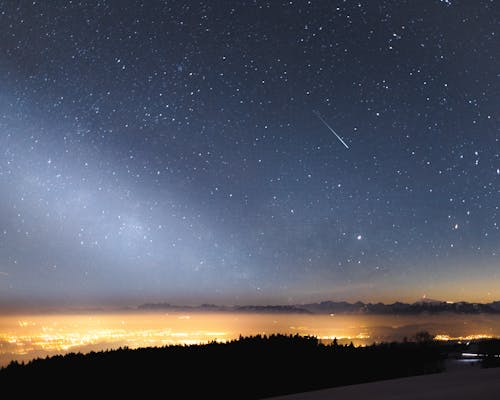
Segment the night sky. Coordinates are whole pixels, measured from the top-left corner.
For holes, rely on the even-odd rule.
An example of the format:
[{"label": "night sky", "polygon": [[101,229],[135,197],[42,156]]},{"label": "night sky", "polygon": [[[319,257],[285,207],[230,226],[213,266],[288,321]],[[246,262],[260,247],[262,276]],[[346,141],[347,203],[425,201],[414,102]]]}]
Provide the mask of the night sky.
[{"label": "night sky", "polygon": [[324,300],[375,301],[416,300],[423,295],[444,300],[500,301],[500,87],[499,2],[482,0],[251,1],[0,1],[0,305],[43,305],[136,304],[146,301],[165,301],[176,304],[280,304]]}]

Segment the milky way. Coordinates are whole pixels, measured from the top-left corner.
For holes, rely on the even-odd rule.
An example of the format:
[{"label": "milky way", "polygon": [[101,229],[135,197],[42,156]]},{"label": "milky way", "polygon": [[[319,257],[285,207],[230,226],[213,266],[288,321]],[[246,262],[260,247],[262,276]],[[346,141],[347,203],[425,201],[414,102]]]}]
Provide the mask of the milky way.
[{"label": "milky way", "polygon": [[[174,303],[280,303],[330,299],[385,301],[411,299],[423,295],[470,300],[500,299],[500,236],[498,216],[500,201],[499,113],[500,95],[498,28],[500,8],[495,1],[198,1],[0,2],[0,304],[133,304],[143,301],[168,301]],[[317,110],[342,136],[348,151],[310,110]]]}]

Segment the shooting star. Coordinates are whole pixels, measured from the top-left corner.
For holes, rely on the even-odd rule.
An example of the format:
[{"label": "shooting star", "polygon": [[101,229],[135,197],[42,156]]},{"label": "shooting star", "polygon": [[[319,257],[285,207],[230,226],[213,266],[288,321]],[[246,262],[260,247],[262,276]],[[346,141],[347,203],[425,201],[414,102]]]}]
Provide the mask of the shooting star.
[{"label": "shooting star", "polygon": [[313,111],[313,112],[327,128],[331,131],[346,148],[349,149],[349,147],[344,141],[334,130],[330,125],[326,122],[318,111]]}]

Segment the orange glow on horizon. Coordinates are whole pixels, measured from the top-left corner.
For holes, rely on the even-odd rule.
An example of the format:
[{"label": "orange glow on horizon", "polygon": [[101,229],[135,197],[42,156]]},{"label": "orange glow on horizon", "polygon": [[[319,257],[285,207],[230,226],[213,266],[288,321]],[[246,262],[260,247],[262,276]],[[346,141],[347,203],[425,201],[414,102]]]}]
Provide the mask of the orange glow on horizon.
[{"label": "orange glow on horizon", "polygon": [[494,336],[489,334],[484,334],[478,333],[480,334],[473,334],[465,336],[452,337],[452,336],[445,334],[439,334],[435,336],[434,335],[434,340],[439,341],[470,341],[475,340],[490,339],[494,338]]},{"label": "orange glow on horizon", "polygon": [[494,337],[500,337],[500,318],[496,316],[431,316],[324,315],[280,314],[192,313],[188,315],[183,314],[156,312],[135,312],[124,312],[84,314],[52,314],[0,316],[0,367],[7,365],[11,360],[26,361],[36,358],[71,352],[91,352],[125,347],[132,348],[200,344],[214,341],[224,342],[236,339],[240,336],[267,335],[277,333],[313,336],[326,343],[336,338],[342,345],[352,342],[357,346],[386,341],[401,341],[405,337],[412,337],[417,331],[428,330],[433,333],[429,327],[440,327],[434,340],[469,340]]}]

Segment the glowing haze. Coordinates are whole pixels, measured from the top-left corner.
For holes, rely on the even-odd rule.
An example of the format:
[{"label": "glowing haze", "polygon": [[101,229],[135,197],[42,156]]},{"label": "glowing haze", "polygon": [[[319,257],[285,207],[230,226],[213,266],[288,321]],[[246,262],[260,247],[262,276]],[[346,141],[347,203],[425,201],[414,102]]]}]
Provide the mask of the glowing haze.
[{"label": "glowing haze", "polygon": [[[498,7],[494,1],[369,1],[351,2],[335,1],[175,2],[98,2],[91,6],[73,2],[0,2],[0,303],[3,307],[129,304],[147,302],[242,304],[284,303],[336,299],[374,301],[414,300],[422,295],[447,300],[490,301],[500,299],[500,235],[498,218],[500,177],[499,142]],[[330,132],[329,126],[342,138],[343,144]],[[319,112],[326,125],[312,111]]]}]

